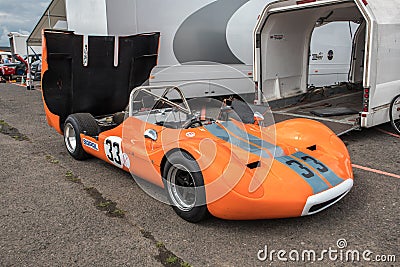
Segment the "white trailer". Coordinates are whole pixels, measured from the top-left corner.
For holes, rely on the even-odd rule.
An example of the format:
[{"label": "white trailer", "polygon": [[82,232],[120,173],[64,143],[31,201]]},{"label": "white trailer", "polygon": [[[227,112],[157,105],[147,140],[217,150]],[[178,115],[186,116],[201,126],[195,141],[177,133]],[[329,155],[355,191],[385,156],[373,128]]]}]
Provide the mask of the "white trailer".
[{"label": "white trailer", "polygon": [[14,32],[8,33],[10,45],[12,54],[18,54],[22,56],[26,54],[27,52],[27,47],[26,42],[28,37],[29,36]]},{"label": "white trailer", "polygon": [[[254,58],[254,79],[258,87],[258,101],[270,101],[275,109],[276,116],[284,118],[295,117],[313,118],[324,121],[328,124],[345,125],[339,130],[343,132],[358,127],[370,127],[385,123],[392,119],[392,122],[400,132],[400,11],[400,0],[305,0],[301,1],[291,0],[283,0],[268,4],[265,8],[257,24],[254,34],[255,49]],[[348,59],[351,65],[348,78],[350,86],[345,89],[310,89],[308,85],[310,58],[309,50],[311,36],[316,27],[336,22],[354,23],[359,25],[354,35],[351,55]],[[320,101],[312,102],[309,98],[316,97]]]},{"label": "white trailer", "polygon": [[19,56],[24,56],[28,54],[41,54],[41,48],[42,47],[38,46],[27,47],[27,43],[28,35],[25,35],[20,33],[14,32],[8,33],[11,50],[11,53],[15,55],[16,54],[21,55]]},{"label": "white trailer", "polygon": [[[30,39],[40,38],[40,27],[45,27],[61,28],[85,35],[128,35],[149,32],[160,32],[161,36],[158,66],[152,72],[150,85],[174,85],[187,83],[191,84],[182,87],[187,97],[214,96],[227,94],[226,86],[239,94],[249,94],[254,100],[254,86],[252,82],[253,72],[253,47],[252,34],[258,18],[266,4],[272,0],[171,0],[167,1],[153,0],[53,0],[38,25],[31,35]],[[332,83],[347,81],[349,62],[340,60],[349,56],[351,52],[351,38],[348,25],[329,25],[329,29],[316,34],[312,40],[321,40],[315,43],[312,53],[318,55],[318,59],[311,64],[310,84],[317,86],[327,82]],[[343,38],[338,39],[334,46],[325,47],[323,40],[332,35],[332,30]],[[330,48],[335,51],[335,58],[331,61],[325,61]]]}]

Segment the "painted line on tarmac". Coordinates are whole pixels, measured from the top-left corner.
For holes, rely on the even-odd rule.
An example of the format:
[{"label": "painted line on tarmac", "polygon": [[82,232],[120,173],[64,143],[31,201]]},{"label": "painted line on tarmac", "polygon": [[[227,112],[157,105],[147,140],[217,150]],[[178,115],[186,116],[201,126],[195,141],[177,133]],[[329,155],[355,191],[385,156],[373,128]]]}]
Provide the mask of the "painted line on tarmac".
[{"label": "painted line on tarmac", "polygon": [[400,135],[392,133],[388,131],[378,128],[375,129],[381,132],[392,136],[398,138],[400,138]]},{"label": "painted line on tarmac", "polygon": [[[9,83],[20,87],[22,87],[26,89],[26,85],[24,85],[17,83]],[[40,90],[42,89],[39,89],[35,87],[33,87],[35,88],[30,90],[42,91]]]},{"label": "painted line on tarmac", "polygon": [[387,176],[395,178],[400,179],[400,175],[394,174],[391,173],[378,170],[366,167],[354,164],[353,163],[353,168],[355,168],[366,171]]}]

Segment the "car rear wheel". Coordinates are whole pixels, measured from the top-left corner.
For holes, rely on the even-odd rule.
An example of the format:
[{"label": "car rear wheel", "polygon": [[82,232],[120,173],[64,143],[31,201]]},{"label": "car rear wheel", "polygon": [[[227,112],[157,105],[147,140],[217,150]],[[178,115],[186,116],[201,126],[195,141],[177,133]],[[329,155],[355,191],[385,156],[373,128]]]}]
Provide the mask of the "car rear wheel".
[{"label": "car rear wheel", "polygon": [[208,212],[207,208],[203,177],[200,169],[195,159],[185,152],[181,151],[176,151],[169,155],[163,172],[164,182],[164,186],[169,200],[175,212],[182,218],[187,221],[194,223],[198,222],[204,219],[208,216]]},{"label": "car rear wheel", "polygon": [[390,108],[390,120],[393,127],[397,132],[398,133],[400,134],[400,95],[399,95],[395,97],[391,103]]},{"label": "car rear wheel", "polygon": [[64,142],[68,152],[71,156],[77,160],[84,160],[90,156],[84,151],[81,140],[80,135],[82,133],[89,136],[97,136],[99,133],[99,128],[95,119],[91,114],[85,113],[79,113],[68,116],[64,124]]}]

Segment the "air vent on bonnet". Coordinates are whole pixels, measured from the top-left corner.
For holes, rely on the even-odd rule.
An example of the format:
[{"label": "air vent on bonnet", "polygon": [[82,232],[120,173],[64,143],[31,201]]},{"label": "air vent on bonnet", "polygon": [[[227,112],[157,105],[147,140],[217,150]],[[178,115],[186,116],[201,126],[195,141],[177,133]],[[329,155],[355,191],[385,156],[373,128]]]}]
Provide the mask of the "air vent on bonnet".
[{"label": "air vent on bonnet", "polygon": [[314,146],[307,147],[308,150],[313,151],[317,150],[317,146],[316,145],[312,145]]},{"label": "air vent on bonnet", "polygon": [[257,168],[261,166],[261,162],[260,161],[256,161],[258,162],[255,162],[248,164],[247,165],[248,168],[253,169]]}]

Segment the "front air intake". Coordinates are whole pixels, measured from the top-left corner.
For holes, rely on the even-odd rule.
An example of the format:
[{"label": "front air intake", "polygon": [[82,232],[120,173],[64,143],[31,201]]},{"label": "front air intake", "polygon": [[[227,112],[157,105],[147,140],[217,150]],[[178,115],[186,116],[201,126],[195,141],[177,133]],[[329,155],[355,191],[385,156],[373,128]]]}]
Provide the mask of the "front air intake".
[{"label": "front air intake", "polygon": [[332,199],[322,203],[315,205],[310,208],[309,213],[312,213],[317,212],[326,208],[337,201],[338,200],[346,194],[348,193],[346,192]]}]

